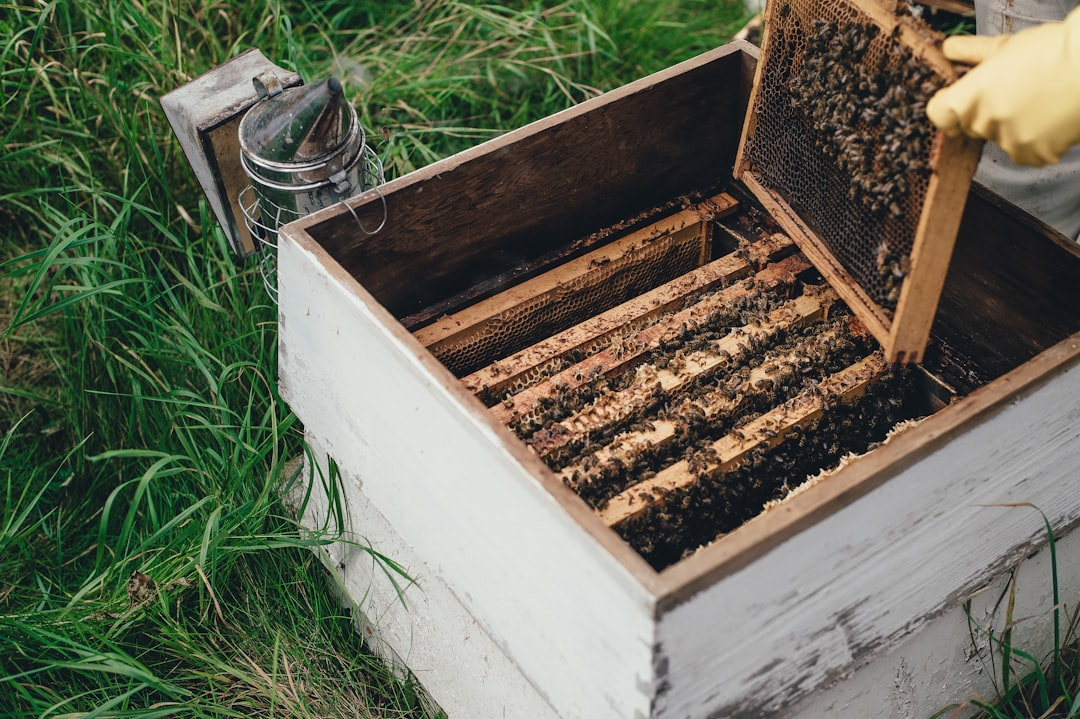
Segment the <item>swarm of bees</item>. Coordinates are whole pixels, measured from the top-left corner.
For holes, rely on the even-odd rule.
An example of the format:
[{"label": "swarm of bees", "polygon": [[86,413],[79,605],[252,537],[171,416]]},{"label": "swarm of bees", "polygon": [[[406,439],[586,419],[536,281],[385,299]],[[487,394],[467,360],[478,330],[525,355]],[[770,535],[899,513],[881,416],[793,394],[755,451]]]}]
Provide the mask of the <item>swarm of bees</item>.
[{"label": "swarm of bees", "polygon": [[[526,316],[519,319],[533,345],[517,351],[521,338],[513,338],[506,347],[494,342],[484,353],[498,357],[461,380],[487,407],[491,416],[511,429],[556,475],[647,560],[659,570],[743,523],[813,475],[834,466],[842,456],[866,451],[900,421],[911,417],[909,376],[890,368],[874,339],[788,238],[765,216],[751,206],[724,219],[708,219],[713,255],[726,245],[729,253],[670,281],[660,275],[643,295],[572,326],[546,327]],[[886,246],[874,259],[884,266],[893,261]],[[516,306],[527,307],[532,295],[519,293]],[[576,303],[569,294],[560,301]]]},{"label": "swarm of bees", "polygon": [[[586,372],[541,398],[534,410],[519,417],[509,425],[567,485],[600,513],[615,497],[628,492],[641,511],[613,527],[658,569],[760,513],[763,505],[848,452],[862,452],[882,438],[904,413],[898,376],[890,375],[874,384],[862,399],[847,403],[821,396],[821,416],[794,429],[765,426],[752,432],[747,427],[755,419],[801,394],[810,393],[826,378],[873,352],[877,346],[840,302],[829,305],[825,315],[775,331],[766,331],[782,306],[795,294],[829,293],[827,289],[804,285],[767,287],[745,280],[751,292],[693,322],[684,323],[632,363],[614,373]],[[754,449],[734,468],[724,466],[714,444],[725,435],[750,441],[764,439],[766,445]],[[677,462],[684,462],[694,481],[674,491],[634,490]],[[618,334],[610,340],[613,346],[630,342]]]},{"label": "swarm of bees", "polygon": [[838,403],[823,417],[795,433],[789,433],[783,442],[769,449],[754,450],[742,464],[731,470],[700,474],[692,484],[666,493],[662,502],[649,503],[644,510],[616,527],[618,533],[658,570],[674,563],[756,516],[768,501],[782,497],[791,489],[823,468],[833,467],[849,452],[861,453],[880,442],[895,424],[905,418],[906,411],[900,398],[904,395],[907,378],[899,371],[876,382],[873,391],[854,403]]},{"label": "swarm of bees", "polygon": [[880,31],[874,24],[848,23],[842,28],[833,20],[817,19],[806,46],[805,58],[791,85],[791,105],[804,112],[813,130],[815,146],[852,177],[847,195],[875,215],[900,217],[913,185],[928,178],[931,170],[928,159],[933,132],[925,118],[925,103],[942,85],[931,69],[917,62],[903,44],[890,44],[885,57],[875,64],[868,56]]},{"label": "swarm of bees", "polygon": [[919,213],[933,168],[930,161],[935,133],[925,114],[925,104],[944,82],[899,39],[899,29],[884,34],[876,25],[833,4],[817,0],[791,0],[780,7],[766,57],[754,134],[746,147],[756,167],[769,184],[784,193],[876,303],[889,312],[895,309],[908,264]]}]

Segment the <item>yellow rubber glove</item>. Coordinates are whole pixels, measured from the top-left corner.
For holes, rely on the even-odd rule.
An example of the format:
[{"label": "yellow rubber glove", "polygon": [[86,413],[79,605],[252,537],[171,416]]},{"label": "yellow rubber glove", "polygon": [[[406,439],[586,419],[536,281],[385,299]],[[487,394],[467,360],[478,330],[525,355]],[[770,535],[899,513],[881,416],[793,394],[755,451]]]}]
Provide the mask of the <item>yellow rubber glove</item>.
[{"label": "yellow rubber glove", "polygon": [[1080,8],[1070,13],[1064,22],[1045,23],[1008,36],[956,36],[946,39],[942,50],[950,60],[976,66],[956,82],[936,93],[927,104],[927,115],[932,122],[949,135],[964,134],[993,141],[1016,163],[1037,166],[1056,163],[1064,152],[1080,140]]}]

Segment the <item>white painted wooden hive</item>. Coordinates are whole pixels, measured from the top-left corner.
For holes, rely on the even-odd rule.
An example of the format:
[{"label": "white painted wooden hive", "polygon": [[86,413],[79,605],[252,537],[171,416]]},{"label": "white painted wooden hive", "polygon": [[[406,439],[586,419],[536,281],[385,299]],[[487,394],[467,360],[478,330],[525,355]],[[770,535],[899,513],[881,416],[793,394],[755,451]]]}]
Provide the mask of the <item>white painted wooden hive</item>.
[{"label": "white painted wooden hive", "polygon": [[[603,717],[921,716],[986,685],[978,652],[966,654],[967,626],[959,605],[1043,541],[1041,520],[1033,512],[985,505],[1030,501],[1045,511],[1067,548],[1080,505],[1072,474],[1078,458],[1080,319],[1080,253],[1053,232],[979,188],[971,194],[927,358],[925,388],[938,380],[959,390],[951,400],[923,391],[926,418],[812,486],[680,559],[651,556],[652,565],[610,528],[613,502],[632,514],[649,498],[624,492],[589,505],[574,491],[583,475],[551,468],[542,458],[553,434],[519,437],[508,428],[527,412],[516,397],[482,400],[486,360],[451,371],[438,359],[477,305],[497,316],[508,297],[552,298],[537,317],[562,316],[568,276],[575,281],[655,242],[697,266],[702,248],[718,258],[665,287],[682,286],[712,271],[771,272],[772,286],[801,287],[813,281],[730,176],[757,57],[753,46],[736,42],[391,182],[380,189],[282,228],[279,253],[281,387],[323,468],[328,456],[340,470],[340,496],[329,481],[315,481],[305,520],[317,528],[344,505],[349,537],[398,561],[416,581],[402,593],[368,553],[344,542],[326,556],[362,610],[375,646],[408,666],[452,717]],[[731,196],[765,234],[736,252],[722,239],[743,226],[717,219]],[[769,424],[767,410],[749,441],[773,443],[798,424]],[[696,457],[710,471],[746,447],[728,435],[716,454]],[[592,381],[590,360],[548,386],[549,393]],[[641,326],[633,324],[606,362],[640,351]],[[1062,581],[1080,587],[1075,556],[1063,551]],[[740,332],[752,334],[790,315],[770,304],[773,320],[754,319]],[[623,309],[666,290],[634,287]],[[1032,582],[1027,601],[1044,606],[1045,582]],[[790,291],[777,302],[821,302],[810,293]],[[756,290],[736,273],[716,286]],[[992,611],[995,596],[984,591],[971,611]],[[679,209],[687,196],[719,198],[696,208]],[[706,371],[684,357],[670,373]],[[1028,624],[1034,642],[1045,634],[1046,621]],[[671,224],[663,240],[642,224]],[[386,227],[370,237],[355,226],[377,227],[385,211]],[[760,383],[774,374],[747,371],[745,379]],[[821,321],[821,307],[804,312],[809,323]],[[600,321],[622,310],[593,309]],[[543,288],[548,270],[559,279]]]}]

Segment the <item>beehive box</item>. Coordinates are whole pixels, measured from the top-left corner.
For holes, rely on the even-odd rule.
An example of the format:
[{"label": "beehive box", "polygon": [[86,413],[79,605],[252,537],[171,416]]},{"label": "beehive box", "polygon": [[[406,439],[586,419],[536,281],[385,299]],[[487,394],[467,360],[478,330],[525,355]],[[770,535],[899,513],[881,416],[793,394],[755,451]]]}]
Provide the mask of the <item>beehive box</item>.
[{"label": "beehive box", "polygon": [[[658,571],[625,541],[424,344],[423,329],[511,290],[617,240],[604,229],[647,224],[682,197],[739,191],[731,174],[757,58],[755,47],[736,42],[474,148],[286,227],[280,234],[280,380],[283,395],[303,422],[314,460],[304,512],[310,526],[343,520],[347,538],[325,557],[361,609],[375,646],[408,666],[452,717],[602,717],[918,716],[968,691],[985,689],[977,653],[967,653],[962,604],[1043,540],[1037,514],[986,505],[1026,501],[1044,510],[1067,548],[1080,506],[1072,471],[1080,457],[1080,359],[1080,256],[1064,239],[981,189],[970,195],[925,363],[930,375],[958,390],[947,406],[811,487]],[[394,558],[415,581],[396,579],[364,546]],[[383,231],[367,237],[355,223],[375,228],[386,216]],[[1062,568],[1063,581],[1077,583],[1075,566]],[[1031,600],[1037,606],[1046,582],[1039,581]]]}]

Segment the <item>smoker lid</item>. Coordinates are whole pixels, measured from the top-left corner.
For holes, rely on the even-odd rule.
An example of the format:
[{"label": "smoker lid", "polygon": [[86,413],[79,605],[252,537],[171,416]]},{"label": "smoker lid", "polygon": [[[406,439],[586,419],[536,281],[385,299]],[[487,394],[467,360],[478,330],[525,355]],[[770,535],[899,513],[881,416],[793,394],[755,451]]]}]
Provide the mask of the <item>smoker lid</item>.
[{"label": "smoker lid", "polygon": [[345,98],[340,80],[334,76],[318,83],[289,89],[266,98],[250,109],[241,122],[240,139],[245,151],[263,160],[278,163],[307,163],[325,158],[338,152],[349,142],[353,124],[357,122],[354,111]]}]

